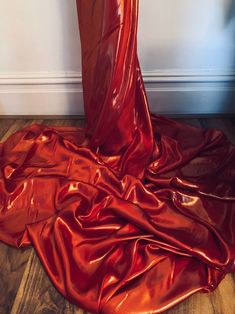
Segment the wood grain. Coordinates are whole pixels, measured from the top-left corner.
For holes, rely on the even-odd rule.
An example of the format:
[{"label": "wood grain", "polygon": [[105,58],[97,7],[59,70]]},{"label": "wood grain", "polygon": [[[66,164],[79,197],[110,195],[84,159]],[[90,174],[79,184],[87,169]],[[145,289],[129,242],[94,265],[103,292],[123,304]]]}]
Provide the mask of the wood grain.
[{"label": "wood grain", "polygon": [[[24,270],[27,264],[31,248],[25,248],[20,250],[7,246],[0,242],[0,292],[0,314],[6,314],[10,313],[10,310],[15,299],[17,292],[19,286],[23,275]],[[27,123],[30,123],[30,121],[24,121],[20,120],[17,122],[13,120],[7,120],[1,121],[0,126],[0,140],[2,141],[6,136],[6,134],[10,135],[22,127]]]},{"label": "wood grain", "polygon": [[0,242],[0,314],[9,314],[12,306],[16,297],[17,291],[20,285],[26,265],[27,265],[31,248],[27,248],[19,250],[7,246]]},{"label": "wood grain", "polygon": [[[67,302],[53,286],[43,268],[35,252],[31,247],[18,250],[0,243],[0,314],[86,314],[88,313]],[[168,314],[235,314],[235,275],[231,274],[226,276],[217,289],[213,292],[209,294],[197,293],[166,312]],[[12,118],[0,120],[0,138],[2,142],[13,133],[22,128],[33,123],[40,123],[45,125],[56,126],[68,125],[79,126],[84,125],[84,120],[80,117],[77,119],[63,119],[59,118],[55,119],[18,119]],[[235,142],[235,117],[227,118],[198,118],[188,117],[180,120],[185,123],[199,127],[214,128],[221,129],[234,144]]]},{"label": "wood grain", "polygon": [[45,313],[49,314],[55,313],[62,314],[64,313],[68,314],[73,313],[73,306],[68,303],[57,291],[51,283],[33,249],[28,260],[27,266],[25,269],[12,309],[10,313],[12,314],[31,313]]}]

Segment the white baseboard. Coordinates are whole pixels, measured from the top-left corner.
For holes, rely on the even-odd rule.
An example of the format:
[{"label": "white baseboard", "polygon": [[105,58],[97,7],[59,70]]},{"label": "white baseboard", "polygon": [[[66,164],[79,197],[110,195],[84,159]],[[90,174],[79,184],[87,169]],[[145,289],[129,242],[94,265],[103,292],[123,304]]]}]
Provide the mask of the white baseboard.
[{"label": "white baseboard", "polygon": [[[203,70],[199,71],[193,70],[170,70],[166,71],[143,72],[143,74],[151,110],[153,113],[169,114],[235,114],[235,72],[217,71]],[[0,115],[74,115],[83,114],[82,78],[80,73],[75,73],[10,73],[0,74]]]}]

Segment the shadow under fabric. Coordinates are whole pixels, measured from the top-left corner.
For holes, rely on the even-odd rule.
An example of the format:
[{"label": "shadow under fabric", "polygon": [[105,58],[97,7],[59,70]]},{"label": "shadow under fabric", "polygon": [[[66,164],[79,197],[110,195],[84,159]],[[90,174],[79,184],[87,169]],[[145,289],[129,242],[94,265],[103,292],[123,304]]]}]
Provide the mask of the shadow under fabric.
[{"label": "shadow under fabric", "polygon": [[0,145],[0,239],[10,245],[20,247],[33,245],[42,263],[55,286],[69,301],[93,313],[160,313],[197,291],[207,292],[215,289],[226,273],[235,271],[235,149],[220,131],[193,128],[162,117],[150,115],[137,55],[136,41],[138,10],[138,0],[77,0],[82,49],[83,80],[85,109],[88,124],[84,129],[75,127],[50,127],[35,124],[18,131]]}]

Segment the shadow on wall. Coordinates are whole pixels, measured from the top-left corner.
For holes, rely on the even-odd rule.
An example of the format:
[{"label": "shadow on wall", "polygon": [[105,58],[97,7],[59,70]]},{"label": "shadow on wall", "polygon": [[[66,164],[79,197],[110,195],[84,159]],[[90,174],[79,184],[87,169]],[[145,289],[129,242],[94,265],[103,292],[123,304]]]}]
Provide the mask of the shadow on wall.
[{"label": "shadow on wall", "polygon": [[[235,1],[233,0],[226,0],[226,7],[224,19],[224,26],[230,33],[231,31],[231,39],[235,44]],[[235,89],[235,75],[233,75],[230,82],[229,81],[229,85],[231,92],[232,93],[228,93],[228,96],[223,105],[224,107],[225,112],[231,112],[235,113],[235,101],[234,97]],[[231,70],[232,68],[234,74],[235,70],[235,49],[234,47],[231,65]]]},{"label": "shadow on wall", "polygon": [[227,0],[227,4],[228,2],[227,6],[225,18],[225,24],[231,23],[229,22],[234,18],[235,14],[235,4],[234,0]]}]

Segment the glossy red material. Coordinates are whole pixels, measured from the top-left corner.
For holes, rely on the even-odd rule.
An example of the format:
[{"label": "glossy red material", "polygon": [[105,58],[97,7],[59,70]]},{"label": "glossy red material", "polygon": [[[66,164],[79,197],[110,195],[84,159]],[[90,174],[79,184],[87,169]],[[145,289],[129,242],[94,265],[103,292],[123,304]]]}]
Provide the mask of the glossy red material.
[{"label": "glossy red material", "polygon": [[137,38],[138,0],[77,0],[81,39],[85,109],[88,125],[84,130],[76,127],[48,127],[40,125],[32,125],[14,134],[0,146],[0,239],[10,245],[21,247],[32,244],[54,285],[68,300],[93,313],[160,313],[197,291],[206,292],[214,290],[227,273],[235,271],[235,149],[220,131],[193,128],[162,117],[150,116],[142,78],[137,56]]}]

